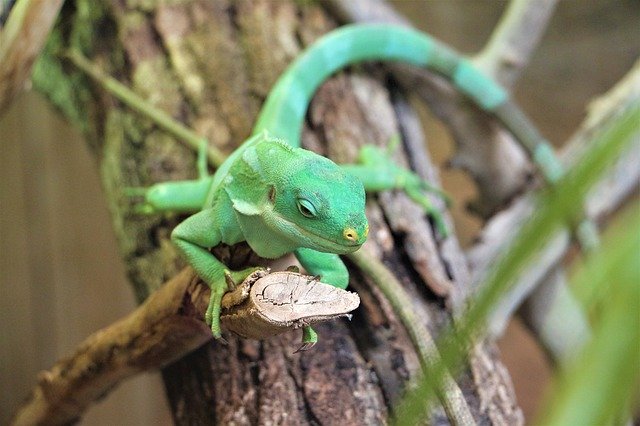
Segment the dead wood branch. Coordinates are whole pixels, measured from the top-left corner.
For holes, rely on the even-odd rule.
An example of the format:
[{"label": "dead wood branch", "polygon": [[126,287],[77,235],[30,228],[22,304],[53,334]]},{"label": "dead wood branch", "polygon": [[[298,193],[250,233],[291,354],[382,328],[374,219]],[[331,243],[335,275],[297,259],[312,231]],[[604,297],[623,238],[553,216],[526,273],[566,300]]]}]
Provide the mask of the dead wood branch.
[{"label": "dead wood branch", "polygon": [[[186,268],[151,296],[131,314],[108,327],[98,331],[81,343],[73,355],[58,362],[50,369],[39,374],[38,383],[28,400],[17,411],[12,421],[14,425],[51,424],[64,424],[78,419],[95,400],[103,396],[124,379],[140,372],[161,368],[184,356],[211,339],[211,332],[203,320],[209,298],[209,290],[194,275],[190,268]],[[225,309],[221,318],[223,327],[246,337],[262,339],[310,324],[346,315],[359,305],[358,295],[319,282],[313,278],[293,272],[270,273],[260,270],[249,277],[233,292],[226,294],[223,303]]]},{"label": "dead wood branch", "polygon": [[505,87],[509,88],[513,86],[520,74],[524,70],[544,33],[557,4],[558,0],[538,0],[534,2],[527,0],[512,0],[497,26],[493,31],[489,41],[482,50],[473,58],[474,64]]}]

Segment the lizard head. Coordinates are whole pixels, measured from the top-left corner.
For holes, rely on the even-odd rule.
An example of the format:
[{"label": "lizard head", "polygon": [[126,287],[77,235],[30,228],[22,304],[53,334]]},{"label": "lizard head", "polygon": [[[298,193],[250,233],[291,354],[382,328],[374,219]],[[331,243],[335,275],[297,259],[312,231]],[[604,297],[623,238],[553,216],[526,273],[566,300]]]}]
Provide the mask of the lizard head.
[{"label": "lizard head", "polygon": [[277,226],[299,245],[319,251],[343,254],[355,251],[365,242],[368,232],[368,224],[365,214],[365,193],[362,183],[355,177],[347,173],[329,159],[302,149],[296,149],[300,154],[298,163],[273,187],[270,196],[274,209]]}]

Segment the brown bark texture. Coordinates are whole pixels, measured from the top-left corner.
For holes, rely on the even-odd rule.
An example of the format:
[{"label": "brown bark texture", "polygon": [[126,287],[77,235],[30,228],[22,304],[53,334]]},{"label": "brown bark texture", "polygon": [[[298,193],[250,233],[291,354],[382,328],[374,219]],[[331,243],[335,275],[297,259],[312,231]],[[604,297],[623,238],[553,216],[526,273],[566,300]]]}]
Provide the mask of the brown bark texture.
[{"label": "brown bark texture", "polygon": [[[256,0],[188,0],[173,2],[67,0],[55,31],[34,77],[35,84],[83,129],[98,161],[123,259],[140,302],[185,266],[167,237],[182,217],[172,215],[134,216],[122,188],[196,177],[195,154],[151,122],[126,108],[56,54],[72,46],[147,100],[197,132],[228,154],[248,136],[260,107],[276,78],[303,48],[337,25],[319,5],[313,2]],[[420,364],[407,333],[385,299],[351,264],[351,289],[358,292],[362,302],[351,321],[341,320],[319,326],[320,341],[311,351],[294,354],[301,336],[292,332],[260,342],[227,335],[228,345],[212,341],[162,370],[167,394],[176,424],[384,424],[410,380],[417,377]],[[339,162],[354,161],[359,147],[365,142],[385,146],[396,133],[402,133],[406,143],[393,154],[393,161],[411,165],[424,176],[431,173],[415,115],[384,68],[367,64],[339,74],[322,85],[309,110],[302,144]],[[434,335],[452,320],[451,308],[465,298],[470,276],[454,236],[438,238],[421,209],[400,193],[386,193],[367,201],[371,232],[367,250],[393,270],[413,298],[413,307]],[[523,421],[507,374],[494,345],[481,343],[473,347],[469,364],[457,381],[478,424],[517,424]],[[222,259],[232,268],[263,263],[242,246],[216,248]],[[441,409],[436,407],[431,414],[433,424],[448,423]]]}]

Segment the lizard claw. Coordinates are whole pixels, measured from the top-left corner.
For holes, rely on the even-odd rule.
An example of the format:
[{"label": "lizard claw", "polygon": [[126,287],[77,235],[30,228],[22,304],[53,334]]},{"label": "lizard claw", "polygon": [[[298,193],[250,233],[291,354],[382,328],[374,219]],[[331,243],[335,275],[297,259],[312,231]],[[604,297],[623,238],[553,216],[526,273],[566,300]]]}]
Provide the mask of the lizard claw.
[{"label": "lizard claw", "polygon": [[310,349],[314,346],[315,346],[316,342],[305,342],[307,343],[303,343],[298,349],[293,352],[295,354],[297,353],[306,351]]},{"label": "lizard claw", "polygon": [[318,340],[318,336],[316,332],[309,326],[305,326],[303,329],[303,335],[302,344],[293,354],[309,350],[316,344]]},{"label": "lizard claw", "polygon": [[227,291],[234,291],[237,286],[237,284],[229,270],[224,270],[224,275],[227,286]]}]

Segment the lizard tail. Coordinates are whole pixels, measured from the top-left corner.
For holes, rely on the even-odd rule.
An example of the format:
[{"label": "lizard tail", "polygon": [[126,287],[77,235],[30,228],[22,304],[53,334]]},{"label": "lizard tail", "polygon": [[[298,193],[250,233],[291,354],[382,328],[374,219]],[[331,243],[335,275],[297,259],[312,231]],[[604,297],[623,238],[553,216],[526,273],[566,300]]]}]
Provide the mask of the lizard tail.
[{"label": "lizard tail", "polygon": [[275,84],[262,109],[254,129],[254,134],[267,130],[274,136],[285,139],[291,146],[299,146],[303,119],[313,95],[322,82],[334,73],[349,65],[365,61],[394,61],[406,63],[431,70],[447,78],[454,87],[473,101],[479,108],[492,114],[508,129],[528,152],[548,182],[553,183],[561,177],[563,170],[550,145],[539,133],[522,111],[510,100],[507,92],[498,84],[475,68],[471,62],[444,44],[421,32],[408,28],[384,24],[359,24],[345,26],[332,32],[315,43],[293,62]]}]

